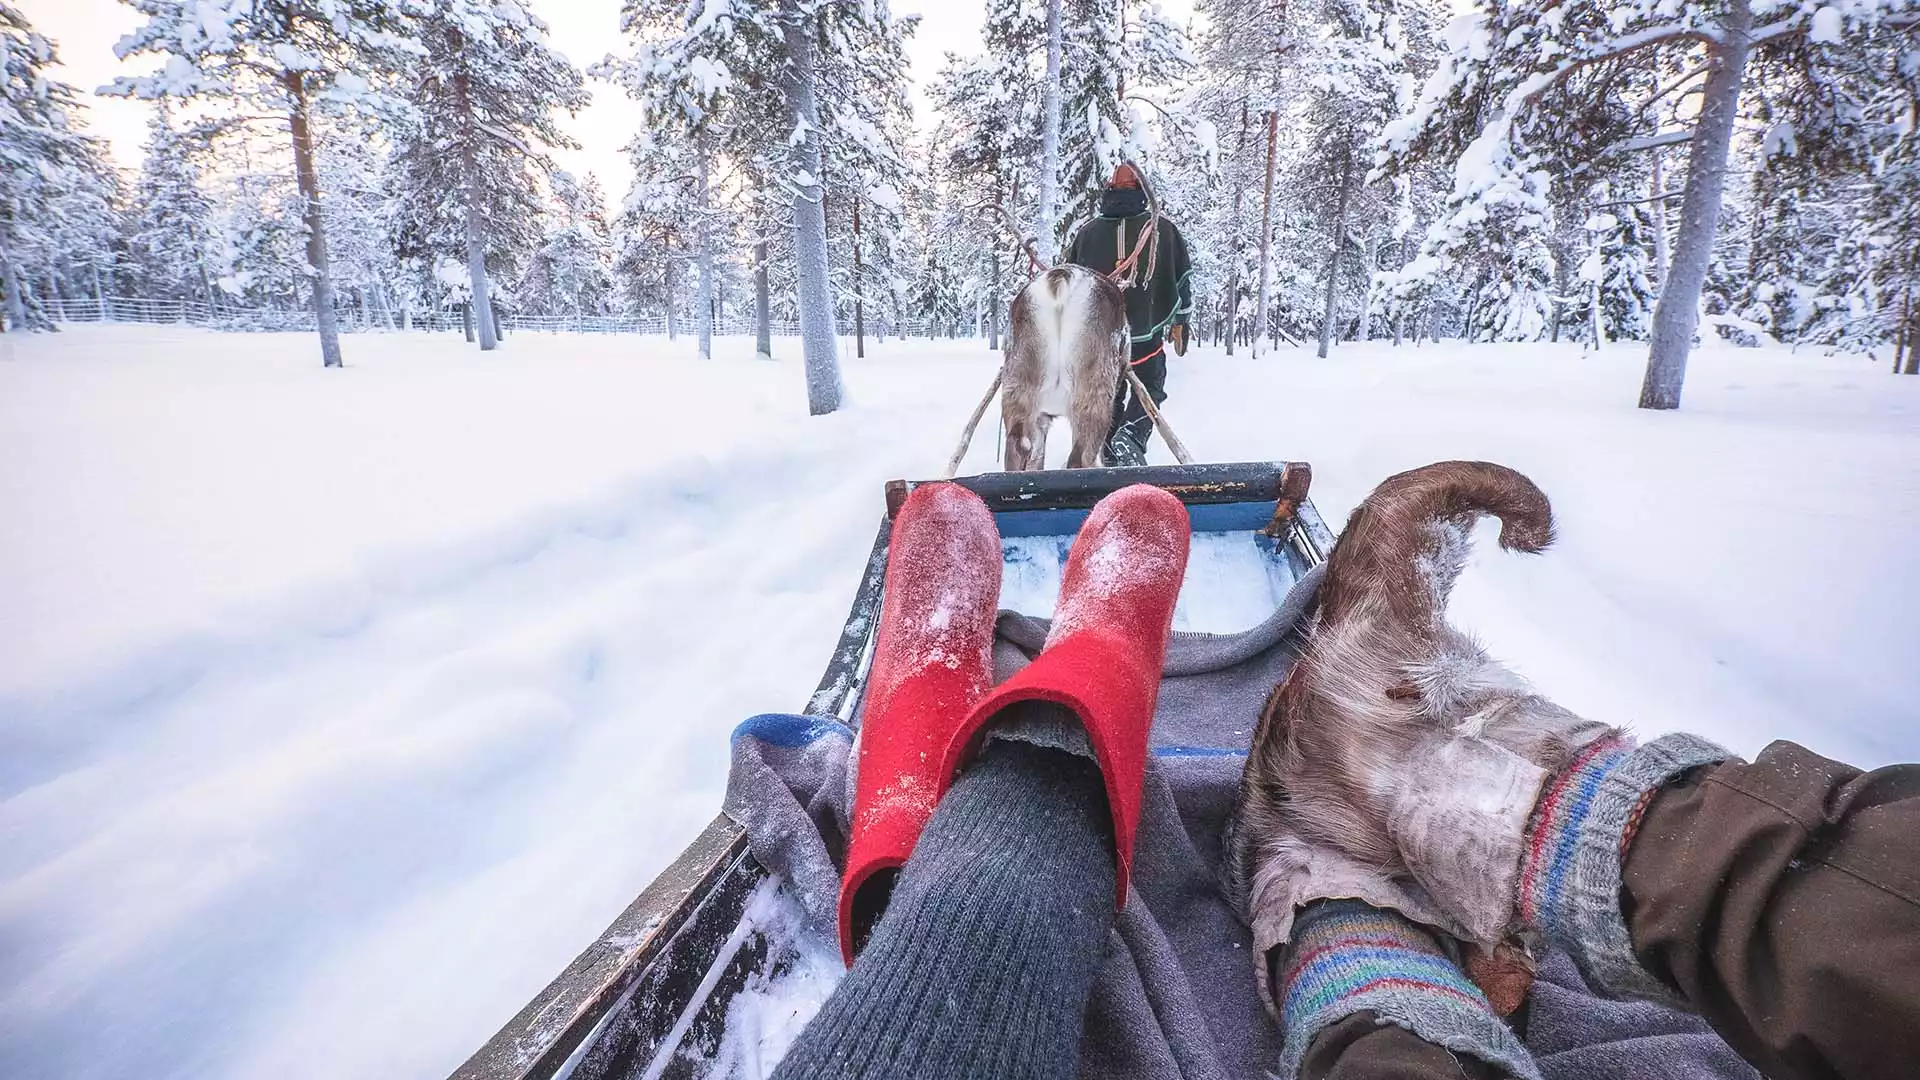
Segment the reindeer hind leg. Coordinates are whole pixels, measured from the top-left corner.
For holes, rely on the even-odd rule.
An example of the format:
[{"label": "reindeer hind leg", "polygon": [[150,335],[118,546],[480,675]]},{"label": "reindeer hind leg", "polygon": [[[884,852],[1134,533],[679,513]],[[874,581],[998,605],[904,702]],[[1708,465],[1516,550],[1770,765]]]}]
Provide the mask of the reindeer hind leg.
[{"label": "reindeer hind leg", "polygon": [[1009,472],[1027,471],[1029,467],[1028,463],[1029,450],[1032,445],[1032,436],[1028,423],[1024,420],[1005,418],[1004,425],[1003,470]]},{"label": "reindeer hind leg", "polygon": [[1054,416],[1042,412],[1035,417],[1036,432],[1029,460],[1029,468],[1033,470],[1043,470],[1047,469],[1046,452],[1048,436]]},{"label": "reindeer hind leg", "polygon": [[1114,423],[1116,390],[1123,376],[1125,361],[1123,354],[1107,357],[1107,362],[1092,364],[1076,382],[1072,398],[1070,421],[1073,433],[1073,447],[1067,468],[1089,468],[1098,466]]}]

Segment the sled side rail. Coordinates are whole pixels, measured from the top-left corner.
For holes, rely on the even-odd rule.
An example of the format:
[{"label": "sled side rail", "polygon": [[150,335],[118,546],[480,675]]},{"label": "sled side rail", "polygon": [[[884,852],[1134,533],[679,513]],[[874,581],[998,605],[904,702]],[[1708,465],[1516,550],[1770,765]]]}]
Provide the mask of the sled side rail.
[{"label": "sled side rail", "polygon": [[740,917],[752,888],[763,873],[748,852],[744,830],[722,813],[557,977],[450,1076],[452,1080],[539,1080],[562,1075],[582,1080],[624,1076],[633,1061],[646,1062],[678,1021],[678,1009],[658,1007],[688,999],[712,962],[716,948]]}]

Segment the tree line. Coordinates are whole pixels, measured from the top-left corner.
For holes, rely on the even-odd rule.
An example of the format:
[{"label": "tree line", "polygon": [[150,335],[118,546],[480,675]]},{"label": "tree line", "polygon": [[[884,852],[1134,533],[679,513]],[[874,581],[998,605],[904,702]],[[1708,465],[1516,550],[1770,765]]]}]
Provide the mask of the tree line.
[{"label": "tree line", "polygon": [[[325,364],[341,362],[336,312],[352,306],[404,324],[407,312],[470,304],[481,349],[496,346],[498,308],[557,315],[660,314],[707,355],[718,309],[753,310],[763,353],[774,317],[800,321],[811,409],[830,412],[840,401],[836,326],[882,330],[916,319],[997,340],[1008,300],[1030,272],[1017,240],[1057,253],[1117,163],[1137,161],[1193,249],[1199,334],[1258,355],[1286,341],[1328,353],[1349,340],[1648,341],[1643,407],[1678,406],[1688,350],[1704,334],[1876,351],[1908,373],[1920,368],[1920,199],[1920,9],[1910,0],[1860,0],[1819,7],[1491,0],[1458,15],[1442,0],[1199,0],[1196,24],[1184,27],[1144,0],[986,0],[980,54],[951,55],[926,87],[932,115],[914,116],[904,48],[916,25],[874,0],[626,0],[619,48],[583,71],[554,51],[527,0],[259,0],[214,20],[193,0],[127,0],[146,19],[117,49],[154,67],[104,90],[156,104],[140,171],[123,177],[84,128],[84,96],[49,76],[54,47],[2,0],[7,112],[0,119],[0,313],[10,327],[35,325],[41,297],[114,293],[315,311]],[[635,179],[620,201],[553,165],[591,77],[617,85],[640,103],[643,121],[627,147]]]}]

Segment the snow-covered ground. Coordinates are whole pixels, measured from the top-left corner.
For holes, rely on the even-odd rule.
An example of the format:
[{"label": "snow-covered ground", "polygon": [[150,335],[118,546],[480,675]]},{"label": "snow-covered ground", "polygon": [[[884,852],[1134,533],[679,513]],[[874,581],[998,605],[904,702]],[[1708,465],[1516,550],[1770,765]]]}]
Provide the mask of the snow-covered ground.
[{"label": "snow-covered ground", "polygon": [[[350,337],[346,372],[321,371],[311,338],[86,326],[55,336],[13,338],[0,370],[0,1053],[0,1075],[76,1077],[433,1077],[447,1073],[602,927],[718,809],[727,731],[741,715],[803,703],[832,644],[880,513],[882,480],[937,470],[997,360],[980,342],[886,343],[847,365],[853,408],[809,419],[793,343],[770,365],[736,339],[700,363],[686,340],[521,335],[484,357],[448,334]],[[1920,664],[1920,385],[1859,358],[1717,349],[1698,354],[1680,414],[1633,410],[1643,351],[1449,345],[1230,358],[1208,349],[1174,362],[1168,416],[1205,460],[1304,458],[1316,465],[1316,501],[1334,523],[1384,475],[1442,457],[1488,457],[1527,471],[1555,498],[1562,541],[1540,559],[1483,552],[1455,600],[1457,619],[1570,707],[1651,733],[1687,727],[1751,752],[1779,736],[1867,765],[1920,756]],[[969,468],[992,461],[990,419]]]}]

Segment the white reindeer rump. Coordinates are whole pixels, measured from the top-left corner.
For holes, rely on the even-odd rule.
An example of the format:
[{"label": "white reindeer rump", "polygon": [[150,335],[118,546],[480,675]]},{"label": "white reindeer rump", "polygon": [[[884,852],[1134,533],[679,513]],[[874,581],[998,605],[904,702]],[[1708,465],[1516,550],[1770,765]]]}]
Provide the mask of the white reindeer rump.
[{"label": "white reindeer rump", "polygon": [[1002,372],[1002,405],[1005,436],[1003,467],[1007,472],[1045,469],[1047,433],[1055,417],[1068,417],[1074,440],[1067,468],[1096,467],[1111,424],[1113,401],[1125,369],[1129,339],[1123,295],[1117,285],[1100,273],[1077,265],[1061,265],[1039,275],[1017,294],[1012,304]]}]

